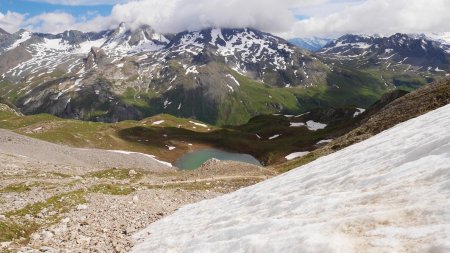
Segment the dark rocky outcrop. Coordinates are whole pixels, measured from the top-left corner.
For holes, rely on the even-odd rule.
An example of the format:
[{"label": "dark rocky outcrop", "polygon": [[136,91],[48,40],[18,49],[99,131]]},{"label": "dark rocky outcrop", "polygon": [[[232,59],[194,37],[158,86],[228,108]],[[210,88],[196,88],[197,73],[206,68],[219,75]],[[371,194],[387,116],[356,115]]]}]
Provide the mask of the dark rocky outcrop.
[{"label": "dark rocky outcrop", "polygon": [[107,55],[103,49],[95,47],[92,47],[87,57],[84,61],[85,61],[85,69],[88,70],[92,68],[97,65],[102,65],[107,57]]},{"label": "dark rocky outcrop", "polygon": [[22,46],[18,46],[12,50],[10,50],[0,55],[0,74],[2,74],[15,67],[21,63],[26,61],[32,59],[32,55],[24,48]]}]

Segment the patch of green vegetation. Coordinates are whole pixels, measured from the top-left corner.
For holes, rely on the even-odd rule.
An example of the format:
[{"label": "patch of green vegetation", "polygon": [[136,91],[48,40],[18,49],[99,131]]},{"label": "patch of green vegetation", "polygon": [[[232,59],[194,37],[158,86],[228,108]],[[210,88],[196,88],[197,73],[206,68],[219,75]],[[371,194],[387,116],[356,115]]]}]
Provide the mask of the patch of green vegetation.
[{"label": "patch of green vegetation", "polygon": [[59,214],[67,212],[75,205],[81,204],[86,202],[85,197],[85,192],[81,190],[69,192],[54,196],[42,202],[33,203],[28,205],[21,209],[10,211],[5,214],[6,217],[11,217],[15,216],[22,217],[29,215],[35,217],[45,209],[48,211],[54,211],[57,213],[50,218],[56,218]]},{"label": "patch of green vegetation", "polygon": [[29,185],[22,183],[18,184],[12,184],[7,186],[0,190],[0,193],[10,193],[14,192],[17,193],[21,193],[26,192],[31,190],[31,188]]},{"label": "patch of green vegetation", "polygon": [[255,81],[230,70],[233,75],[240,83],[239,92],[232,92],[228,94],[219,107],[219,112],[216,123],[218,125],[236,125],[243,124],[253,117],[258,115],[265,114],[282,113],[287,114],[297,114],[320,108],[335,107],[360,107],[365,108],[369,106],[390,89],[384,85],[384,82],[379,73],[367,70],[359,70],[351,68],[339,67],[335,67],[333,71],[328,72],[326,79],[323,83],[317,83],[313,86],[307,87],[293,87],[289,88],[281,87],[274,87]]},{"label": "patch of green vegetation", "polygon": [[157,93],[151,89],[145,92],[147,93],[142,92],[138,92],[134,89],[132,87],[128,87],[121,97],[122,100],[125,104],[130,105],[136,107],[140,110],[146,115],[153,113],[151,106],[151,103],[152,99],[157,98],[159,94],[155,94]]},{"label": "patch of green vegetation", "polygon": [[13,193],[13,192],[17,193],[21,193],[29,191],[34,187],[39,187],[45,189],[50,189],[55,187],[54,185],[50,183],[40,182],[34,182],[32,183],[28,183],[30,184],[24,183],[12,184],[7,186],[0,190],[0,193]]},{"label": "patch of green vegetation", "polygon": [[151,185],[145,185],[143,186],[149,189],[180,189],[189,191],[206,190],[210,190],[214,188],[214,185],[209,182],[191,182],[187,183],[172,183],[161,185],[163,184]]},{"label": "patch of green vegetation", "polygon": [[16,129],[33,125],[39,123],[39,124],[50,123],[58,122],[64,120],[62,119],[52,115],[46,114],[41,114],[26,116],[16,116],[14,113],[10,112],[0,112],[0,128],[9,129]]},{"label": "patch of green vegetation", "polygon": [[307,164],[314,161],[319,158],[320,158],[320,155],[316,154],[317,153],[312,152],[298,159],[293,160],[276,166],[274,167],[276,171],[280,173],[284,173],[291,170]]},{"label": "patch of green vegetation", "polygon": [[59,69],[55,69],[51,74],[50,72],[50,77],[55,78],[60,78],[66,75],[66,72],[63,70]]},{"label": "patch of green vegetation", "polygon": [[240,82],[239,92],[231,92],[226,97],[219,108],[218,118],[216,124],[219,125],[237,125],[246,123],[251,118],[257,115],[277,113],[281,111],[299,111],[299,104],[293,90],[289,89],[271,87],[265,84],[257,82],[239,74],[232,72],[234,77]]},{"label": "patch of green vegetation", "polygon": [[24,224],[13,222],[4,222],[0,221],[0,242],[7,242],[21,238],[29,238],[30,235],[39,229],[39,225],[35,223],[22,223]]},{"label": "patch of green vegetation", "polygon": [[370,74],[353,69],[336,69],[328,74],[326,83],[303,89],[297,90],[296,95],[303,110],[308,111],[319,108],[336,107],[350,107],[348,106],[366,108],[381,97],[385,93],[388,91],[380,77],[377,78]]},{"label": "patch of green vegetation", "polygon": [[127,169],[107,169],[109,170],[105,170],[89,173],[87,176],[99,178],[115,179],[120,180],[124,180],[129,179],[138,180],[142,178],[143,174],[140,172],[136,171],[136,173],[130,173],[131,170]]},{"label": "patch of green vegetation", "polygon": [[[80,190],[69,192],[54,196],[44,201],[30,204],[20,209],[7,212],[5,215],[10,221],[0,222],[0,241],[9,241],[24,238],[24,241],[29,240],[30,235],[43,227],[59,222],[60,218],[63,213],[66,213],[76,205],[86,203],[85,196],[86,192]],[[45,219],[41,219],[42,222],[38,223],[31,221],[25,217],[29,215],[36,218],[43,210],[48,214]],[[54,214],[49,214],[54,211]]]},{"label": "patch of green vegetation", "polygon": [[150,185],[146,184],[140,185],[149,189],[176,189],[188,191],[196,191],[215,190],[220,191],[220,189],[225,190],[228,188],[236,189],[234,188],[240,188],[258,183],[263,179],[254,179],[238,178],[240,179],[220,180],[213,181],[193,182],[185,182],[162,184]]},{"label": "patch of green vegetation", "polygon": [[401,89],[409,92],[417,89],[423,86],[423,85],[427,84],[427,80],[424,78],[419,76],[404,75],[400,76],[393,77],[393,82],[395,86],[399,89]]},{"label": "patch of green vegetation", "polygon": [[53,175],[57,177],[64,178],[70,178],[73,176],[69,175],[63,173],[53,172],[49,174]]},{"label": "patch of green vegetation", "polygon": [[0,91],[2,95],[5,98],[12,102],[14,102],[19,99],[19,90],[22,88],[18,86],[20,85],[14,85],[11,81],[3,79],[4,80],[0,81]]},{"label": "patch of green vegetation", "polygon": [[[99,140],[99,136],[101,136],[103,127],[101,123],[84,122],[76,121],[64,121],[57,125],[58,126],[53,125],[48,130],[35,133],[25,133],[26,135],[43,140],[56,143],[62,143],[74,146],[83,147],[90,146],[90,143]],[[39,124],[35,127],[40,127]]]},{"label": "patch of green vegetation", "polygon": [[106,184],[98,184],[100,185],[95,185],[91,187],[90,187],[88,191],[92,192],[105,194],[110,195],[128,195],[136,191],[135,190],[134,188],[118,185]]},{"label": "patch of green vegetation", "polygon": [[90,119],[95,119],[101,116],[103,116],[107,114],[108,112],[107,110],[103,110],[97,109],[98,110],[94,110],[90,112],[85,116]]}]

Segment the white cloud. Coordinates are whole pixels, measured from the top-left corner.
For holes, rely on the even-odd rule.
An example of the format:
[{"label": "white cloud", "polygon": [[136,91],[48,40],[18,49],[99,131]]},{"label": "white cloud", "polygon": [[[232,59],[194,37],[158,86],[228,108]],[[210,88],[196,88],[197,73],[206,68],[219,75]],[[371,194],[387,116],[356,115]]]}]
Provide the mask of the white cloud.
[{"label": "white cloud", "polygon": [[341,11],[346,8],[357,5],[362,3],[367,0],[321,0],[319,1],[315,1],[312,3],[295,8],[294,11],[302,16],[317,17],[322,17]]},{"label": "white cloud", "polygon": [[372,34],[376,33],[388,35],[399,32],[404,33],[445,32],[450,31],[450,1],[446,0],[368,0],[359,4],[348,7],[334,13],[324,16],[314,16],[309,19],[296,22],[291,31],[283,34],[286,37],[327,36],[333,37],[348,33],[359,33]]},{"label": "white cloud", "polygon": [[38,30],[41,32],[53,33],[57,32],[61,32],[69,28],[73,27],[76,22],[75,18],[70,14],[62,12],[53,12],[51,13],[44,13],[30,18],[23,22],[23,26],[30,30]]},{"label": "white cloud", "polygon": [[[84,31],[96,31],[114,28],[121,22],[126,22],[129,27],[134,28],[147,23],[160,32],[177,32],[185,30],[196,30],[208,27],[250,27],[277,34],[285,38],[315,36],[335,37],[347,33],[371,33],[389,34],[400,32],[414,33],[423,32],[439,32],[450,31],[450,0],[444,0],[163,0],[33,0],[35,1],[77,5],[81,4],[118,3],[114,6],[109,16],[89,15],[82,17],[74,17],[70,14],[58,12],[46,13],[23,20],[25,15],[14,13],[9,13],[0,17],[0,26],[10,31],[20,26],[43,32],[59,32],[69,29],[78,29]],[[311,17],[304,20],[297,20],[294,15],[300,15]],[[9,26],[2,25],[9,20]]]},{"label": "white cloud", "polygon": [[[334,37],[347,33],[390,34],[398,32],[412,33],[450,31],[450,0],[444,0],[227,0],[167,0],[163,2],[159,0],[140,0],[114,6],[109,22],[118,23],[124,21],[134,28],[141,24],[149,24],[161,32],[176,32],[184,30],[194,30],[212,26],[227,27],[251,27],[274,33],[284,37],[321,36],[329,36]],[[293,17],[298,14],[312,17],[311,18],[299,21]]]},{"label": "white cloud", "polygon": [[[149,24],[160,32],[177,32],[185,30],[196,30],[209,27],[251,27],[270,32],[282,31],[291,26],[296,20],[291,9],[301,6],[308,6],[315,2],[324,0],[304,0],[300,2],[293,0],[230,0],[226,1],[217,0],[136,0],[114,6],[110,16],[100,16],[80,21],[66,13],[47,13],[31,18],[25,22],[28,29],[44,32],[60,32],[66,29],[79,29],[85,31],[95,31],[113,28],[123,21],[131,28],[136,28],[143,24]],[[58,1],[56,0],[44,0],[48,1]]]},{"label": "white cloud", "polygon": [[[252,27],[262,29],[269,31],[279,31],[284,29],[296,21],[293,14],[289,9],[295,1],[291,0],[226,0],[167,0],[163,1],[157,0],[141,0],[117,5],[112,9],[112,19],[118,21],[124,21],[132,27],[135,27],[141,24],[150,24],[157,30],[164,32],[175,32],[185,30],[194,30],[213,26],[222,27]],[[304,2],[313,2],[311,0]]]},{"label": "white cloud", "polygon": [[16,31],[21,28],[20,27],[25,18],[25,15],[18,13],[9,11],[4,14],[0,12],[0,28],[4,29],[6,31],[11,33]]}]

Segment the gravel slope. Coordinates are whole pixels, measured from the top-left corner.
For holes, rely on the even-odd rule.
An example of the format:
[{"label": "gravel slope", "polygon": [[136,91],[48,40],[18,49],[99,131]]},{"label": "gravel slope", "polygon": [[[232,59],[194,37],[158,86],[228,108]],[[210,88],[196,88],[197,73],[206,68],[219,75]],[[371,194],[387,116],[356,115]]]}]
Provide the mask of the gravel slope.
[{"label": "gravel slope", "polygon": [[145,154],[135,153],[116,152],[96,149],[85,149],[73,148],[61,145],[51,143],[31,138],[6,130],[0,129],[0,153],[9,154],[36,160],[40,162],[45,162],[62,165],[69,165],[84,168],[89,170],[93,168],[99,169],[118,168],[144,169],[148,171],[153,171],[174,170],[167,164],[159,161]]},{"label": "gravel slope", "polygon": [[275,175],[271,171],[257,166],[236,162],[211,160],[205,163],[198,171],[182,171],[163,165],[144,154],[130,154],[88,149],[76,149],[37,140],[0,129],[0,252],[127,252],[135,245],[131,235],[185,205],[222,195],[259,182]]}]

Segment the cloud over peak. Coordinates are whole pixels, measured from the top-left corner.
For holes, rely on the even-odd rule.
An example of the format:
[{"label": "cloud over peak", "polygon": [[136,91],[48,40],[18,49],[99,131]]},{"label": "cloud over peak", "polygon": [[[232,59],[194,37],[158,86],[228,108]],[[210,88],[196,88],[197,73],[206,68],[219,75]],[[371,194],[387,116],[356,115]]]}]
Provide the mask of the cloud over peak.
[{"label": "cloud over peak", "polygon": [[279,31],[284,29],[295,21],[294,15],[289,9],[290,0],[280,0],[276,1],[270,0],[230,0],[226,1],[220,0],[167,0],[163,1],[155,0],[140,0],[114,6],[111,16],[115,22],[124,21],[133,28],[143,24],[150,24],[157,30],[163,32],[178,32],[184,30],[196,30],[209,27],[222,27],[226,28],[243,27],[249,27],[271,31]]},{"label": "cloud over peak", "polygon": [[[315,36],[334,37],[347,33],[361,33],[370,34],[377,33],[386,35],[398,32],[409,33],[436,32],[450,31],[450,1],[446,0],[226,0],[89,0],[32,0],[34,1],[59,4],[76,5],[115,4],[109,16],[93,15],[87,15],[80,17],[75,17],[70,14],[62,12],[51,12],[29,17],[24,14],[11,12],[0,14],[0,26],[9,31],[22,27],[41,32],[61,32],[68,29],[76,29],[84,31],[97,31],[107,29],[112,29],[123,21],[132,29],[144,24],[150,25],[159,32],[169,33],[179,32],[185,30],[197,30],[210,27],[235,28],[249,27],[273,33],[286,38]],[[298,20],[296,16],[303,16],[302,20]]]}]

